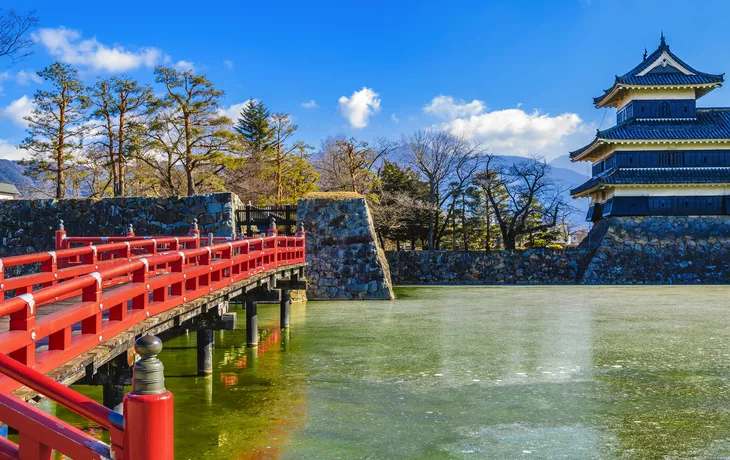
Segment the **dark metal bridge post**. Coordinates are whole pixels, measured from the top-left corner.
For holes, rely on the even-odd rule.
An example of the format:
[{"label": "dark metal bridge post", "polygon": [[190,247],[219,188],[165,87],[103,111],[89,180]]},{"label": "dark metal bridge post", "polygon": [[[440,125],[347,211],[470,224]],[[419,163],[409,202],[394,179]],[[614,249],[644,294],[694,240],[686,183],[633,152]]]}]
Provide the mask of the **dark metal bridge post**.
[{"label": "dark metal bridge post", "polygon": [[251,204],[252,203],[248,202],[245,207],[245,215],[246,231],[246,235],[247,237],[251,237],[253,236],[251,223]]},{"label": "dark metal bridge post", "polygon": [[289,289],[281,289],[280,312],[280,328],[283,330],[289,327],[290,321],[291,299],[291,294]]},{"label": "dark metal bridge post", "polygon": [[118,413],[123,413],[123,404],[125,392],[125,386],[121,383],[114,383],[111,382],[103,384],[103,405],[108,408]]},{"label": "dark metal bridge post", "polygon": [[285,207],[285,222],[284,220],[285,226],[285,236],[291,236],[291,205],[287,204]]},{"label": "dark metal bridge post", "polygon": [[202,377],[213,374],[213,363],[215,343],[215,330],[217,317],[215,309],[209,311],[205,314],[200,316],[198,320],[198,327],[196,336],[197,348],[197,374]]},{"label": "dark metal bridge post", "polygon": [[246,331],[247,347],[257,347],[258,345],[259,337],[257,321],[257,301],[252,297],[247,297],[245,301],[246,319]]},{"label": "dark metal bridge post", "polygon": [[200,328],[197,332],[197,374],[200,376],[204,376],[211,375],[213,371],[213,356],[215,341],[215,331],[211,328]]}]

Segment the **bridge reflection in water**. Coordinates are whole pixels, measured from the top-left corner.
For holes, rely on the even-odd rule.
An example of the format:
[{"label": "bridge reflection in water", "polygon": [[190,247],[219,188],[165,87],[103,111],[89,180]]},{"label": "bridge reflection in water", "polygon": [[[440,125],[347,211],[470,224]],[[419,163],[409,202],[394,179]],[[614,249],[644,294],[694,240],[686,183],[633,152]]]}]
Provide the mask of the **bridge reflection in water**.
[{"label": "bridge reflection in water", "polygon": [[[196,331],[166,339],[160,358],[165,366],[166,386],[175,396],[175,443],[176,459],[243,459],[276,458],[292,432],[299,428],[306,417],[306,380],[288,379],[282,371],[282,366],[292,366],[286,354],[296,343],[297,328],[305,323],[306,303],[293,303],[291,313],[291,329],[279,329],[279,306],[272,304],[258,304],[260,342],[257,348],[246,347],[245,314],[240,305],[231,310],[238,315],[237,329],[216,331],[213,372],[211,376],[198,376],[196,370]],[[106,431],[60,406],[45,401],[42,408],[100,439],[108,441]],[[94,399],[101,400],[101,386],[74,385],[74,389]]]}]

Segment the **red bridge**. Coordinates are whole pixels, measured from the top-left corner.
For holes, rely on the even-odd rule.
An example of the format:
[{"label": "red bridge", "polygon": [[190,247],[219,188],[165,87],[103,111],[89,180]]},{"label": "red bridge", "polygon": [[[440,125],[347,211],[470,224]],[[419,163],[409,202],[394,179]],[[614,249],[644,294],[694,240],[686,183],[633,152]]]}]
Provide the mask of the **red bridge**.
[{"label": "red bridge", "polygon": [[[280,289],[282,328],[289,326],[289,289],[302,287],[306,237],[301,229],[294,237],[279,236],[273,224],[267,235],[255,238],[208,238],[201,242],[197,224],[187,237],[139,237],[130,232],[124,237],[68,237],[62,225],[56,233],[56,251],[0,258],[0,422],[18,431],[18,443],[0,436],[0,459],[52,459],[53,450],[74,459],[168,460],[173,458],[173,396],[165,389],[161,363],[156,357],[162,343],[152,335],[191,323],[198,326],[198,372],[204,374],[212,372],[213,329],[225,321],[229,299],[242,298],[246,303],[248,346],[257,345],[256,302],[271,296],[272,290]],[[110,398],[105,407],[66,386],[77,381],[107,374],[106,367],[129,358],[133,345],[140,358],[133,365],[132,391],[123,397],[124,415],[107,407],[119,405]],[[110,446],[35,407],[29,400],[39,393],[110,431]],[[119,382],[109,387],[119,392]],[[26,273],[11,277],[8,272]]]}]

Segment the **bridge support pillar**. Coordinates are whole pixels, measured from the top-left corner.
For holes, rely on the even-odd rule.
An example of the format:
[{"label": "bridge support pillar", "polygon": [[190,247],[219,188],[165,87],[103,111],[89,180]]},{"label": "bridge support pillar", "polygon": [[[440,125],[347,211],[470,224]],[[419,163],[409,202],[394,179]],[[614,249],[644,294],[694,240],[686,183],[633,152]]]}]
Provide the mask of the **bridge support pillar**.
[{"label": "bridge support pillar", "polygon": [[110,382],[103,383],[103,405],[108,408],[118,413],[123,414],[123,404],[125,392],[125,388],[123,384],[119,384]]},{"label": "bridge support pillar", "polygon": [[215,337],[215,331],[211,328],[200,328],[197,332],[197,372],[199,376],[211,375],[213,372],[213,357]]},{"label": "bridge support pillar", "polygon": [[246,318],[246,331],[247,347],[257,347],[258,345],[259,337],[257,321],[257,302],[251,298],[247,298],[245,302]]},{"label": "bridge support pillar", "polygon": [[290,289],[281,289],[280,312],[280,327],[282,331],[288,328],[290,321],[291,299]]}]

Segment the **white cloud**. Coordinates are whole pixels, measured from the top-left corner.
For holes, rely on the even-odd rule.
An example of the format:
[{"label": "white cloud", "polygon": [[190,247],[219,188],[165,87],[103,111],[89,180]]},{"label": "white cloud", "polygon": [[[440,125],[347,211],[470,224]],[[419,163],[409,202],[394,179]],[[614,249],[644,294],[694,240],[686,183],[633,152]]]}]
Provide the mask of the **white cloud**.
[{"label": "white cloud", "polygon": [[44,46],[50,55],[68,64],[88,66],[93,69],[114,72],[126,71],[143,67],[152,67],[168,59],[161,50],[153,47],[144,47],[133,51],[116,44],[110,47],[101,43],[96,38],[82,39],[81,32],[63,27],[53,28],[43,28],[33,34],[33,38]]},{"label": "white cloud", "polygon": [[391,113],[391,120],[395,123],[399,123],[400,121],[400,120],[396,115],[394,112],[392,115]]},{"label": "white cloud", "polygon": [[6,107],[0,109],[0,118],[7,119],[20,126],[24,127],[28,125],[27,121],[22,118],[31,115],[33,108],[33,102],[26,94],[20,98],[13,101]]},{"label": "white cloud", "polygon": [[251,101],[256,101],[252,99],[250,99],[243,102],[229,106],[228,108],[221,108],[219,114],[223,115],[229,118],[235,123],[240,116],[241,112],[246,105]]},{"label": "white cloud", "polygon": [[301,104],[301,107],[308,109],[315,109],[320,107],[314,99],[310,100]]},{"label": "white cloud", "polygon": [[490,111],[486,111],[484,102],[475,100],[470,103],[459,102],[455,103],[451,97],[439,96],[424,108],[424,112],[439,116],[445,120],[439,127],[482,143],[491,152],[501,154],[521,155],[538,154],[551,158],[567,152],[567,148],[564,144],[567,137],[584,131],[583,122],[577,114],[569,113],[553,116],[536,110],[528,113],[520,108]]},{"label": "white cloud", "polygon": [[41,84],[43,80],[36,72],[29,70],[20,70],[16,75],[15,79],[18,84],[23,85],[27,85],[32,82],[37,84]]},{"label": "white cloud", "polygon": [[450,96],[439,95],[432,100],[430,104],[426,105],[423,109],[425,113],[434,115],[445,120],[452,120],[456,118],[476,115],[482,112],[486,108],[483,102],[478,100],[474,100],[468,103],[462,100],[454,102],[454,98]]},{"label": "white cloud", "polygon": [[19,149],[16,145],[4,139],[0,139],[0,159],[15,160],[20,160],[28,154],[28,151]]},{"label": "white cloud", "polygon": [[226,61],[223,61],[224,66],[229,70],[231,70],[234,68],[234,64],[233,61],[229,60],[224,60]]},{"label": "white cloud", "polygon": [[179,60],[174,64],[174,68],[178,70],[185,71],[194,71],[194,65],[192,62],[183,60]]},{"label": "white cloud", "polygon": [[359,91],[354,91],[350,97],[343,96],[339,98],[339,109],[343,117],[347,119],[352,127],[357,128],[363,128],[367,126],[370,116],[380,111],[380,100],[377,93],[371,88],[364,87]]}]

